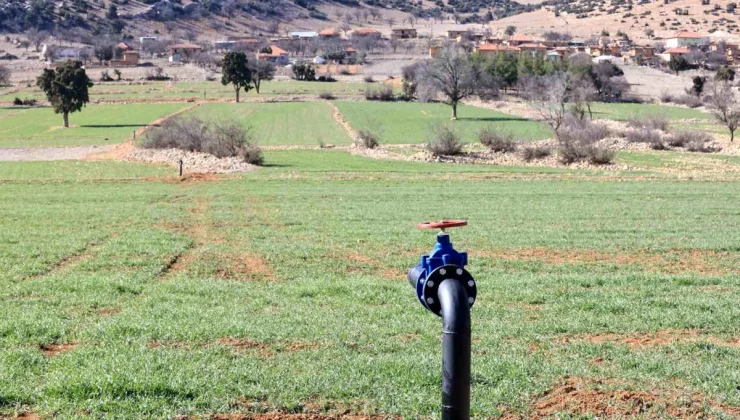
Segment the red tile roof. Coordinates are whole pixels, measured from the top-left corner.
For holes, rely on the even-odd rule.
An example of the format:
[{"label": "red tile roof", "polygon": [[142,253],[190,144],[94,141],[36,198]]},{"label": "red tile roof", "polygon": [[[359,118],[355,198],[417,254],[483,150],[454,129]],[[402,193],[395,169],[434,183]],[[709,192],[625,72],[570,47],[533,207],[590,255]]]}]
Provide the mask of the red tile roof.
[{"label": "red tile roof", "polygon": [[319,36],[335,36],[339,35],[335,28],[328,28],[319,32]]},{"label": "red tile roof", "polygon": [[696,32],[691,31],[687,31],[683,30],[685,31],[680,31],[675,34],[673,38],[685,38],[694,39],[701,38],[701,36]]},{"label": "red tile roof", "polygon": [[363,35],[369,35],[376,34],[380,33],[376,30],[371,28],[359,28],[354,31],[354,34]]},{"label": "red tile roof", "polygon": [[272,53],[260,53],[257,55],[259,58],[270,57],[279,57],[283,55],[288,55],[289,53],[285,50],[284,50],[277,46],[273,45],[270,46]]},{"label": "red tile roof", "polygon": [[478,51],[490,51],[511,52],[520,51],[520,49],[516,47],[505,46],[501,45],[489,44],[484,44],[477,47]]}]

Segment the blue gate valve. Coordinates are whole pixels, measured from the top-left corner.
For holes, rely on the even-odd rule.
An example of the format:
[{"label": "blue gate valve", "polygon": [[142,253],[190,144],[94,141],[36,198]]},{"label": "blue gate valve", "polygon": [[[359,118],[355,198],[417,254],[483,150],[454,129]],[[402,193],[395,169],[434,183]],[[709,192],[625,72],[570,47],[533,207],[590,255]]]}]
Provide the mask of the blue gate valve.
[{"label": "blue gate valve", "polygon": [[459,252],[454,249],[446,229],[454,227],[466,226],[468,222],[460,220],[444,220],[437,222],[427,222],[419,224],[418,227],[424,229],[440,229],[441,231],[437,236],[437,241],[430,253],[421,257],[420,264],[411,268],[408,273],[409,282],[416,292],[419,301],[425,308],[438,316],[442,316],[440,302],[438,295],[439,285],[446,280],[456,280],[462,283],[466,290],[470,307],[475,303],[477,292],[476,283],[472,276],[465,268],[468,263],[468,256],[466,252]]}]

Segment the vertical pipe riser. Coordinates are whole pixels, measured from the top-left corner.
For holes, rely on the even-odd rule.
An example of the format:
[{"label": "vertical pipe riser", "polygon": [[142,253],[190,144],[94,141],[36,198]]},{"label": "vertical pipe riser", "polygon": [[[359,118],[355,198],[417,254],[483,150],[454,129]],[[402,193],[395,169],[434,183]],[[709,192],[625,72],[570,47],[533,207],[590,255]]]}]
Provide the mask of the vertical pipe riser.
[{"label": "vertical pipe riser", "polygon": [[442,310],[443,323],[442,344],[442,420],[468,420],[470,416],[470,372],[471,350],[471,331],[470,308],[466,288],[458,280],[445,280],[440,286],[438,293]]}]

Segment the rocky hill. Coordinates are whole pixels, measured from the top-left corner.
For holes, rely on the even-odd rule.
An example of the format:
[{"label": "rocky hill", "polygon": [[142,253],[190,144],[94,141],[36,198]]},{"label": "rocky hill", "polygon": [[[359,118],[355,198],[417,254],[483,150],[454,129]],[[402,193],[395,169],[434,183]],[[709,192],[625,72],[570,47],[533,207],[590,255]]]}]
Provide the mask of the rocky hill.
[{"label": "rocky hill", "polygon": [[212,38],[231,35],[262,34],[276,34],[288,30],[313,30],[329,26],[352,25],[357,26],[373,24],[380,26],[404,25],[411,26],[419,19],[450,21],[457,24],[482,23],[534,10],[538,6],[524,5],[508,0],[238,0],[0,0],[0,32],[21,33],[30,30],[58,31],[74,40],[86,35],[138,36],[149,33],[169,33],[175,30],[193,31],[201,37]]},{"label": "rocky hill", "polygon": [[728,0],[661,0],[657,1],[643,0],[638,1],[624,0],[547,0],[536,10],[508,17],[493,22],[494,28],[517,27],[519,33],[538,34],[549,31],[556,31],[568,33],[573,36],[586,38],[608,33],[612,36],[624,33],[632,39],[646,43],[668,37],[680,30],[696,31],[703,35],[711,35],[721,38],[735,38],[739,36],[738,24],[740,17],[736,13],[736,3]]}]

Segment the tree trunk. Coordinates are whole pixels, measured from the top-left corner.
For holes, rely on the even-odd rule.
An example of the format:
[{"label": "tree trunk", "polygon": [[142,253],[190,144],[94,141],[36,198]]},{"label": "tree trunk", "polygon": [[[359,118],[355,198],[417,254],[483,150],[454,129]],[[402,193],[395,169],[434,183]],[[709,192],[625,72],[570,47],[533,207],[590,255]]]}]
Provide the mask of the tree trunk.
[{"label": "tree trunk", "polygon": [[236,103],[239,103],[239,99],[240,89],[238,88],[235,89],[236,99]]},{"label": "tree trunk", "polygon": [[457,104],[458,103],[454,102],[450,105],[452,106],[452,120],[457,120]]},{"label": "tree trunk", "polygon": [[64,128],[68,128],[69,127],[68,112],[64,111],[63,114]]},{"label": "tree trunk", "polygon": [[730,130],[731,136],[731,137],[730,141],[733,142],[734,140],[734,131],[736,130]]},{"label": "tree trunk", "polygon": [[254,81],[255,86],[255,90],[258,95],[260,92],[260,86],[261,80],[258,79]]}]

